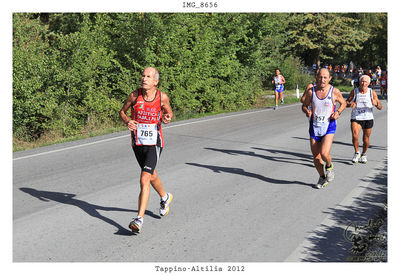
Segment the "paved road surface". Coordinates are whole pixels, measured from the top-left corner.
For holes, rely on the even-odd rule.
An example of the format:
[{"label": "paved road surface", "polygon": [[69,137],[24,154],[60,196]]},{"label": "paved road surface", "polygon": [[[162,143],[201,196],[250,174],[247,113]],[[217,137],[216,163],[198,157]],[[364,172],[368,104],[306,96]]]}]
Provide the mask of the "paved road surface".
[{"label": "paved road surface", "polygon": [[344,261],[352,244],[343,237],[344,228],[352,222],[364,223],[375,214],[376,208],[386,197],[387,165],[387,106],[384,100],[382,111],[374,111],[376,120],[372,135],[367,164],[351,165],[353,152],[349,124],[350,109],[345,110],[338,122],[338,128],[332,151],[336,173],[335,181],[323,190],[313,189],[318,177],[313,165],[309,148],[307,120],[301,111],[299,104],[283,106],[277,110],[264,109],[172,123],[164,127],[166,145],[157,169],[167,191],[174,193],[170,215],[161,218],[158,213],[159,199],[155,191],[151,193],[142,233],[135,236],[126,228],[132,217],[137,216],[137,205],[139,169],[130,146],[129,133],[125,132],[22,152],[14,153],[13,168],[13,261],[18,262],[52,261],[57,262],[119,261],[140,262],[271,262],[294,261]]}]

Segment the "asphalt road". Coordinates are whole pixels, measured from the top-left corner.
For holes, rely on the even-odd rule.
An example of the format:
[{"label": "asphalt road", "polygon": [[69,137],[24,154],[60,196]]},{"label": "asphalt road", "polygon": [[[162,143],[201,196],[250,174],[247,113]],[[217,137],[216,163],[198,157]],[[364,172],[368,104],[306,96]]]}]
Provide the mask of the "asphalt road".
[{"label": "asphalt road", "polygon": [[313,165],[308,136],[308,121],[298,104],[281,106],[278,110],[262,109],[171,123],[163,128],[166,144],[157,168],[166,190],[174,195],[170,214],[161,218],[158,213],[159,196],[152,190],[141,234],[133,235],[127,227],[132,217],[137,215],[138,180],[140,172],[130,145],[129,132],[125,132],[26,151],[13,154],[13,262],[257,262],[310,261],[345,261],[352,244],[344,236],[345,228],[352,223],[365,224],[386,199],[387,167],[387,103],[383,101],[383,111],[374,110],[375,120],[367,164],[350,164],[353,153],[350,129],[350,109],[346,109],[339,119],[332,151],[336,179],[321,191],[313,188],[319,177]]}]

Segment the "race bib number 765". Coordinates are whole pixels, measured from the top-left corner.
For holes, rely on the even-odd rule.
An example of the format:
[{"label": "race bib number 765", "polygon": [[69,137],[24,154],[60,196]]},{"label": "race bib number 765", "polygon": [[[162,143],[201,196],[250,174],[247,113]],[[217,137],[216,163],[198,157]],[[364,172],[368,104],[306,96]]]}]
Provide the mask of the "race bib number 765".
[{"label": "race bib number 765", "polygon": [[157,141],[157,124],[145,124],[139,123],[136,132],[136,141],[137,145],[156,145]]}]

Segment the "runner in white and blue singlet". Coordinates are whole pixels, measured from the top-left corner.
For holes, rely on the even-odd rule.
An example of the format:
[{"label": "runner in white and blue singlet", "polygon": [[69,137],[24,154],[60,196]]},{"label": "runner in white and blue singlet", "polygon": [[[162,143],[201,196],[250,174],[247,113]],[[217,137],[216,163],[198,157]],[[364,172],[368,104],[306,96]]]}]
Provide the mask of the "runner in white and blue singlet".
[{"label": "runner in white and blue singlet", "polygon": [[[318,73],[316,79],[317,81],[316,85],[309,85],[305,93],[305,97],[302,106],[302,110],[310,120],[309,128],[310,138],[310,146],[314,161],[314,165],[320,176],[315,188],[320,188],[324,187],[333,180],[334,176],[332,160],[330,153],[336,128],[336,121],[339,117],[341,113],[346,107],[346,102],[338,89],[329,84],[331,77],[328,69],[322,68]],[[337,110],[336,108],[336,103],[341,104]],[[311,105],[312,106],[311,110],[307,107]]]},{"label": "runner in white and blue singlet", "polygon": [[335,111],[336,106],[333,102],[333,96],[332,96],[334,88],[335,87],[331,86],[325,98],[319,98],[316,93],[315,86],[310,89],[312,89],[312,98],[311,105],[312,115],[310,120],[309,131],[310,137],[316,141],[321,142],[324,137],[328,134],[335,134],[336,130],[336,120],[331,118],[331,116]]},{"label": "runner in white and blue singlet", "polygon": [[279,76],[275,76],[274,79],[275,87],[275,91],[277,91],[279,93],[283,92],[284,88],[283,80],[282,75],[277,75]]},{"label": "runner in white and blue singlet", "polygon": [[284,85],[286,82],[286,81],[283,75],[281,75],[280,69],[276,69],[275,74],[276,72],[276,74],[273,79],[272,82],[275,86],[275,105],[274,109],[276,110],[278,107],[278,97],[280,100],[282,105],[284,102],[283,97]]}]

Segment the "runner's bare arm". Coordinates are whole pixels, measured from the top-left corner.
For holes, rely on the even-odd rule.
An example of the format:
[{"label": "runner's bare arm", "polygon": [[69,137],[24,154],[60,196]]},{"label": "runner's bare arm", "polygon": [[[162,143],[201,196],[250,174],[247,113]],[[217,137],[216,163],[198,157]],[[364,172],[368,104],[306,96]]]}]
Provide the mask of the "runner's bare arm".
[{"label": "runner's bare arm", "polygon": [[379,110],[381,110],[383,108],[382,104],[381,104],[379,99],[375,91],[373,90],[372,89],[373,98],[372,102],[375,107]]},{"label": "runner's bare arm", "polygon": [[347,106],[347,102],[346,101],[343,97],[340,91],[336,88],[335,87],[333,93],[335,105],[338,101],[340,105],[339,107],[331,116],[332,119],[338,119],[340,115],[346,107]]},{"label": "runner's bare arm", "polygon": [[350,107],[353,108],[357,105],[353,102],[352,102],[354,98],[354,88],[350,93],[346,101],[346,105],[347,103],[346,107]]},{"label": "runner's bare arm", "polygon": [[302,107],[302,111],[306,114],[307,117],[310,117],[312,113],[311,110],[308,109],[308,107],[311,103],[312,95],[312,89],[310,88],[304,92],[304,99]]},{"label": "runner's bare arm", "polygon": [[307,91],[313,87],[313,83],[309,83],[311,84],[308,84],[301,98],[301,103],[303,103],[306,97],[306,95]]},{"label": "runner's bare arm", "polygon": [[169,98],[165,93],[161,93],[161,107],[163,111],[163,115],[162,120],[163,123],[167,124],[171,121],[173,116],[173,112],[169,102]]},{"label": "runner's bare arm", "polygon": [[133,91],[128,97],[120,111],[120,116],[121,120],[125,123],[130,131],[132,131],[136,129],[137,127],[137,122],[130,119],[126,114],[130,107],[135,104],[138,94],[138,92],[137,91]]}]

